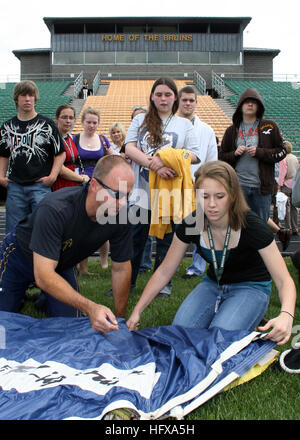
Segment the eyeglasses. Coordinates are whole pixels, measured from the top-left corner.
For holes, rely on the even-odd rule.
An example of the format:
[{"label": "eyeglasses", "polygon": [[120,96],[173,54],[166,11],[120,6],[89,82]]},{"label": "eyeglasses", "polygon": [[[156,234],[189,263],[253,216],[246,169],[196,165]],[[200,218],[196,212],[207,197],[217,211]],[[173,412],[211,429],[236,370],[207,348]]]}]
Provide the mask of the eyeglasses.
[{"label": "eyeglasses", "polygon": [[95,177],[94,178],[99,184],[105,188],[112,197],[118,200],[124,198],[128,198],[130,194],[131,193],[125,193],[118,191],[114,190],[106,185],[99,179]]},{"label": "eyeglasses", "polygon": [[74,116],[69,116],[63,115],[65,116],[60,116],[59,118],[64,120],[71,119],[69,120],[74,120]]}]

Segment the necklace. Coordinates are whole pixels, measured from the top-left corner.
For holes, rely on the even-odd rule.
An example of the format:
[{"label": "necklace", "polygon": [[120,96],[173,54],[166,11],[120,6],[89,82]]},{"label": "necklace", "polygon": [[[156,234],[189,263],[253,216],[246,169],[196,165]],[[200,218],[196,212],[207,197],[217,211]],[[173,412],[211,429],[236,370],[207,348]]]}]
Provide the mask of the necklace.
[{"label": "necklace", "polygon": [[217,284],[219,292],[216,302],[215,307],[215,313],[218,311],[219,305],[223,297],[223,292],[221,288],[219,283],[221,278],[223,274],[225,262],[226,255],[229,243],[231,231],[231,229],[230,225],[228,225],[226,234],[224,244],[221,261],[220,266],[218,266],[218,264],[216,256],[215,248],[212,235],[211,230],[209,223],[207,225],[207,231],[209,242],[210,252],[211,250],[212,261],[216,278],[217,280]]}]

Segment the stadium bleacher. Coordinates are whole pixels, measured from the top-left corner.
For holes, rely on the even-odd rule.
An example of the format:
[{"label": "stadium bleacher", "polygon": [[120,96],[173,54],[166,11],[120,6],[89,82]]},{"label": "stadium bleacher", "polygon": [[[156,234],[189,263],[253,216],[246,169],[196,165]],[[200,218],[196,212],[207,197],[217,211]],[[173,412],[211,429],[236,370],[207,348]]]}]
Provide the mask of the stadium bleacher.
[{"label": "stadium bleacher", "polygon": [[[281,129],[285,138],[292,142],[296,154],[300,155],[300,86],[289,82],[225,80],[225,85],[232,92],[225,97],[235,108],[240,95],[247,87],[256,88],[263,97],[266,109],[265,116],[275,120]],[[99,109],[101,114],[100,131],[107,135],[110,125],[117,121],[122,123],[127,131],[131,120],[131,111],[134,106],[147,106],[152,85],[154,80],[113,80],[108,83],[107,93],[105,95],[89,96],[86,101],[80,100],[84,103],[73,128],[74,133],[82,132],[81,119],[81,112],[88,105]],[[37,111],[53,119],[58,106],[62,104],[72,104],[73,97],[67,94],[63,96],[64,92],[73,84],[68,81],[35,81],[39,89],[40,97],[36,107]],[[207,95],[198,95],[198,101],[196,111],[201,120],[209,124],[213,129],[216,135],[221,140],[226,129],[232,122],[229,116],[221,109],[216,100]],[[12,97],[15,83],[0,84],[0,124],[16,114],[16,108]],[[4,228],[5,206],[0,206],[0,243],[4,235]],[[175,80],[178,90],[186,85],[186,81]],[[294,250],[296,242],[292,241],[289,247],[289,253]]]},{"label": "stadium bleacher", "polygon": [[[265,80],[226,80],[225,85],[234,94],[226,96],[226,100],[236,107],[240,95],[248,86],[257,89],[264,99],[266,111],[264,116],[275,120],[282,131],[283,137],[293,144],[295,154],[300,157],[300,84],[296,83]],[[106,95],[91,96],[85,101],[81,111],[87,106],[91,106],[100,110],[101,118],[100,131],[107,135],[110,125],[114,122],[121,122],[127,131],[129,126],[132,108],[137,105],[148,105],[149,96],[154,80],[114,80],[109,82]],[[40,97],[35,110],[53,119],[58,106],[64,104],[71,104],[72,96],[62,94],[73,84],[68,81],[36,81],[40,93]],[[231,124],[231,120],[212,97],[207,95],[199,95],[196,112],[201,119],[211,126],[221,142],[225,129]],[[0,122],[3,122],[16,114],[16,109],[12,97],[15,83],[5,83],[0,86]],[[74,133],[82,132],[81,119],[80,113],[73,128]],[[186,85],[186,80],[176,80],[178,90]]]},{"label": "stadium bleacher", "polygon": [[233,80],[226,80],[225,84],[235,95],[229,95],[225,98],[235,107],[236,107],[240,95],[247,87],[255,88],[261,95],[265,104],[265,117],[272,119],[278,124],[282,132],[284,138],[292,143],[293,147],[293,152],[300,158],[300,84],[291,82],[269,81],[266,80],[262,81],[255,80],[251,81]]},{"label": "stadium bleacher", "polygon": [[[149,97],[154,80],[115,80],[110,82],[107,92],[105,96],[89,96],[85,102],[81,112],[88,106],[99,109],[101,114],[100,131],[108,136],[109,126],[114,122],[118,122],[122,123],[127,131],[131,121],[131,111],[134,106],[147,106],[149,101]],[[211,97],[207,95],[199,95],[196,111],[201,120],[209,124],[214,130],[216,135],[221,140],[226,129],[231,123],[230,119]],[[75,133],[82,131],[81,118],[81,113],[74,126],[73,131]],[[186,81],[175,80],[178,90],[186,85]]]},{"label": "stadium bleacher", "polygon": [[[63,104],[68,104],[72,101],[72,96],[61,96],[69,87],[72,83],[68,81],[35,81],[39,90],[40,96],[36,106],[36,111],[52,119],[54,118],[57,107]],[[16,83],[5,83],[0,89],[0,120],[1,124],[6,120],[16,115],[16,108],[13,99],[13,89]]]}]

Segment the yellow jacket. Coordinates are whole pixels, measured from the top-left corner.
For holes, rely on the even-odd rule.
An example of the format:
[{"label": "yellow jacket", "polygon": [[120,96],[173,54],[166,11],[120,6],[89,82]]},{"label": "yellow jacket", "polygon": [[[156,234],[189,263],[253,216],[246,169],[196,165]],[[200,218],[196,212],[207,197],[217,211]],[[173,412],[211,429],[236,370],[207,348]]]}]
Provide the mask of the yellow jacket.
[{"label": "yellow jacket", "polygon": [[191,155],[189,151],[185,149],[166,148],[155,153],[161,158],[165,166],[172,168],[177,173],[176,177],[168,179],[161,178],[158,174],[150,170],[149,175],[149,182],[151,209],[151,222],[149,235],[162,239],[165,234],[172,231],[171,220],[176,224],[181,222],[183,218],[190,214],[195,208],[196,204],[193,186],[193,180],[191,174]]}]

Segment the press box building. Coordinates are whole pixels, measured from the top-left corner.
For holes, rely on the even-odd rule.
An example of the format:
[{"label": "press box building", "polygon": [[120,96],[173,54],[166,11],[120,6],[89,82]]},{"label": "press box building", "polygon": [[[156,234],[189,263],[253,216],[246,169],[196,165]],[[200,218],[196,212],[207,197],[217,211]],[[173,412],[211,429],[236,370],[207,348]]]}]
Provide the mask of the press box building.
[{"label": "press box building", "polygon": [[16,50],[12,51],[21,63],[21,78],[31,75],[47,74],[52,76],[65,74],[73,76],[82,71],[90,81],[99,70],[103,78],[107,76],[112,79],[118,77],[136,78],[161,74],[176,75],[184,73],[188,76],[195,71],[199,72],[210,88],[212,71],[227,74],[269,74],[272,80],[274,58],[280,51],[276,49],[245,48],[243,42],[243,34],[252,17],[103,17],[85,18],[44,17],[44,21],[49,30],[51,38],[51,48]]}]

